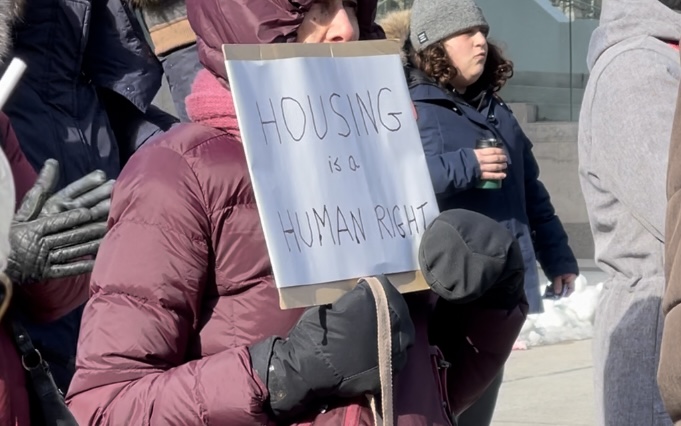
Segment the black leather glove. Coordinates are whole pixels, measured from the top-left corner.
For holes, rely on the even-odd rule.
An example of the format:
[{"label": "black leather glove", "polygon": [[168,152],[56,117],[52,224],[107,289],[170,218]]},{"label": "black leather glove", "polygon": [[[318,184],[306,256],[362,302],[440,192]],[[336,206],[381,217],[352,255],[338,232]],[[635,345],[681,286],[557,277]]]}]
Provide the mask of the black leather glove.
[{"label": "black leather glove", "polygon": [[[332,305],[308,308],[286,339],[273,337],[252,346],[250,352],[253,368],[269,389],[269,406],[274,417],[279,421],[292,419],[303,414],[315,412],[321,406],[342,398],[350,398],[380,393],[377,335],[377,316],[374,298],[367,283],[362,282]],[[391,313],[392,351],[392,366],[395,373],[401,370],[407,363],[407,349],[413,344],[415,333],[407,304],[402,296],[384,276],[378,277],[386,292]]]},{"label": "black leather glove", "polygon": [[17,285],[28,284],[48,279],[78,275],[92,271],[94,259],[81,259],[87,256],[94,256],[106,231],[105,219],[108,213],[112,182],[107,182],[102,172],[94,172],[52,195],[55,186],[58,181],[58,163],[54,160],[47,160],[35,184],[25,197],[13,221],[10,233],[11,252],[6,273]]},{"label": "black leather glove", "polygon": [[448,302],[462,304],[475,302],[491,308],[512,309],[525,300],[524,285],[524,261],[518,242],[506,228],[491,218],[475,212],[459,209],[442,212],[431,224],[424,233],[419,249],[419,263],[425,279],[433,291]]}]

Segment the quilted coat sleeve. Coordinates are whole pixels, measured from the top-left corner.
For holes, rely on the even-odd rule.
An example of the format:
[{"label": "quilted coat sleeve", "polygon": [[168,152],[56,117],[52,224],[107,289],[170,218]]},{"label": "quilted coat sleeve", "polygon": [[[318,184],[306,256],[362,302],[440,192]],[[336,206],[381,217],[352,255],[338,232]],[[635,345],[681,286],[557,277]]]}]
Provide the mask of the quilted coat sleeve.
[{"label": "quilted coat sleeve", "polygon": [[116,184],[109,221],[110,230],[101,247],[91,283],[92,296],[85,308],[81,328],[75,374],[66,400],[80,425],[262,425],[269,424],[261,406],[268,396],[265,388],[251,368],[247,347],[237,347],[187,362],[188,347],[197,336],[202,297],[211,266],[211,252],[208,239],[211,225],[206,214],[202,186],[184,156],[159,144],[146,146],[132,157]]},{"label": "quilted coat sleeve", "polygon": [[537,258],[548,278],[552,279],[558,276],[570,273],[579,274],[579,269],[577,261],[568,243],[568,236],[552,204],[549,193],[539,178],[539,166],[532,151],[532,144],[522,130],[519,124],[515,122],[516,135],[520,138],[523,146],[523,154],[525,189],[525,200],[530,229],[533,234],[534,245]]},{"label": "quilted coat sleeve", "polygon": [[453,193],[472,188],[479,178],[481,173],[479,164],[473,149],[464,148],[449,152],[443,152],[445,134],[452,138],[451,131],[444,131],[438,118],[438,111],[442,107],[424,102],[415,101],[414,105],[417,113],[417,123],[424,151],[434,190],[436,195]]}]

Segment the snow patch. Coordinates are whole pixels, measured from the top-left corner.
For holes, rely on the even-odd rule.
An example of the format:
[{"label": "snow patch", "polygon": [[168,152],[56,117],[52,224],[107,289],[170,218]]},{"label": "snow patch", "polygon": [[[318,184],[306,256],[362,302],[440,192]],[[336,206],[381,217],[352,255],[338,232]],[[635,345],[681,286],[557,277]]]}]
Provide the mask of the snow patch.
[{"label": "snow patch", "polygon": [[545,312],[540,314],[533,314],[529,315],[521,331],[516,345],[517,349],[523,349],[523,345],[528,348],[536,346],[549,345],[562,342],[582,340],[592,338],[593,334],[593,322],[599,295],[602,289],[602,283],[595,285],[588,285],[587,279],[581,274],[575,282],[575,292],[568,298],[557,300],[544,300],[543,303]]}]

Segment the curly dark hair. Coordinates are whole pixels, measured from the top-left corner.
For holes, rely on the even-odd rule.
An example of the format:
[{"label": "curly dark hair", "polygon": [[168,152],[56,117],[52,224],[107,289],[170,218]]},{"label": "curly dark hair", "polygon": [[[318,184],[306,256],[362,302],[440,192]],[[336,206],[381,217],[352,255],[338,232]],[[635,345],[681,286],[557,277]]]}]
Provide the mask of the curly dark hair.
[{"label": "curly dark hair", "polygon": [[[439,85],[444,88],[452,88],[451,83],[457,74],[457,69],[452,65],[442,41],[440,41],[419,52],[407,45],[409,60],[413,65],[435,81]],[[502,55],[501,49],[495,44],[488,42],[488,53],[483,72],[479,79],[469,88],[472,93],[490,89],[494,92],[498,92],[513,75],[513,63]]]}]

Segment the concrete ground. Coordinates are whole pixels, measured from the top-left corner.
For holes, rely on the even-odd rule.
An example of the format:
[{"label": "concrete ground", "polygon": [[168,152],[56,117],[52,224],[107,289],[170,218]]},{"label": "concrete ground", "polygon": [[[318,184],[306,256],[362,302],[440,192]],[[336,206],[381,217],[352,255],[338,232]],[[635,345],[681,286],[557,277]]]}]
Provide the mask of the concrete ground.
[{"label": "concrete ground", "polygon": [[592,426],[594,422],[594,394],[592,381],[591,340],[580,341],[533,348],[527,351],[514,351],[507,363],[504,383],[502,386],[492,426],[531,426],[540,425],[563,426]]}]

